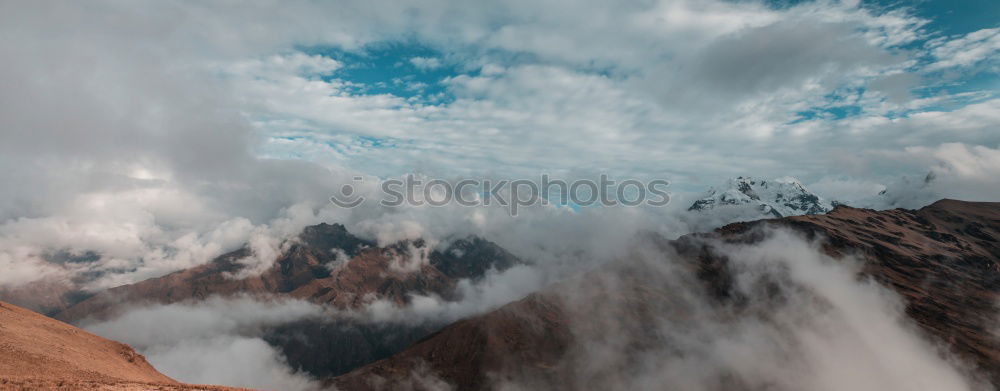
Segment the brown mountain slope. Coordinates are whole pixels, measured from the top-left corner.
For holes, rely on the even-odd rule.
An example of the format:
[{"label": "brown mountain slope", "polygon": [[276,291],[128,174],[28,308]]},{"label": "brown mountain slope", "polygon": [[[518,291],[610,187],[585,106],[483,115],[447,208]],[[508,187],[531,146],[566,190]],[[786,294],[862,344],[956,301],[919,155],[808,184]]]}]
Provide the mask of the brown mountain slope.
[{"label": "brown mountain slope", "polygon": [[[800,289],[780,284],[781,271],[746,271],[747,264],[738,262],[739,252],[727,251],[732,245],[761,243],[775,232],[767,228],[789,228],[803,236],[823,241],[822,250],[836,259],[850,254],[862,262],[860,273],[893,290],[902,297],[906,315],[917,323],[922,334],[941,344],[995,385],[1000,385],[1000,338],[995,331],[996,303],[1000,296],[1000,203],[978,203],[944,200],[916,211],[900,210],[878,211],[839,207],[830,214],[731,224],[712,233],[689,235],[672,242],[653,235],[650,246],[640,251],[659,253],[663,260],[672,259],[674,266],[632,259],[619,261],[488,313],[452,324],[400,353],[332,380],[331,384],[350,390],[396,388],[433,389],[444,382],[460,390],[494,389],[499,384],[530,389],[600,389],[650,372],[639,373],[652,364],[655,371],[669,372],[669,366],[659,367],[648,352],[679,352],[681,364],[700,358],[684,349],[693,340],[715,340],[720,334],[699,334],[698,326],[707,323],[722,330],[738,318],[773,323],[775,309],[796,301],[820,309]],[[758,384],[723,368],[706,389],[782,389],[770,383]],[[594,366],[593,356],[616,358]],[[690,299],[688,292],[705,292],[703,297]],[[707,372],[712,368],[698,367],[695,372]],[[678,340],[677,331],[691,338]],[[795,322],[809,322],[808,315]],[[704,306],[715,308],[706,314]],[[748,286],[747,274],[754,275]]]},{"label": "brown mountain slope", "polygon": [[54,378],[77,378],[85,380],[111,379],[144,382],[156,382],[173,383],[173,380],[159,373],[140,355],[127,345],[104,339],[71,326],[10,304],[0,303],[0,348],[5,352],[0,357],[0,375],[7,377],[16,377],[40,374]]},{"label": "brown mountain slope", "polygon": [[570,320],[556,296],[542,294],[535,294],[486,314],[459,321],[429,336],[402,352],[388,359],[379,361],[330,381],[337,389],[350,390],[403,389],[436,390],[433,386],[423,386],[422,376],[444,380],[448,385],[467,390],[488,389],[498,377],[523,378],[552,378],[549,387],[558,382],[552,370],[561,360],[571,342]]},{"label": "brown mountain slope", "polygon": [[903,297],[906,302],[906,312],[923,330],[949,345],[953,352],[968,359],[990,376],[994,384],[1000,385],[1000,339],[996,327],[1000,294],[1000,203],[970,202],[943,200],[916,211],[899,209],[879,212],[841,207],[826,216],[802,216],[789,219],[788,224],[802,231],[828,238],[827,251],[833,254],[859,254],[865,261],[865,272]]},{"label": "brown mountain slope", "polygon": [[[453,241],[446,249],[430,251],[422,241],[405,242],[383,248],[352,235],[341,225],[320,224],[306,228],[270,268],[259,275],[243,278],[232,278],[241,268],[240,259],[249,255],[246,249],[226,254],[205,265],[148,280],[103,291],[56,314],[54,318],[76,323],[89,319],[107,319],[137,305],[200,301],[211,296],[249,295],[265,299],[276,297],[300,299],[340,309],[356,309],[378,298],[401,304],[410,300],[411,295],[438,296],[447,299],[457,298],[455,289],[460,279],[480,279],[491,269],[504,270],[522,261],[492,242],[473,237]],[[293,368],[321,377],[343,374],[362,365],[390,356],[443,325],[439,322],[381,324],[362,320],[309,318],[263,330],[263,339],[280,350]],[[415,253],[423,257],[417,265],[412,258]]]},{"label": "brown mountain slope", "polygon": [[11,304],[0,302],[0,389],[47,389],[152,390],[236,390],[223,387],[189,385],[178,383],[155,370],[143,357],[127,345],[99,337],[77,328]]},{"label": "brown mountain slope", "polygon": [[[420,265],[414,270],[403,270],[398,264],[407,260],[413,251],[423,251],[424,242],[403,243],[383,248],[376,247],[374,243],[351,235],[341,224],[308,226],[271,267],[259,275],[242,278],[232,278],[243,267],[239,260],[250,255],[249,250],[243,249],[226,254],[205,265],[101,292],[54,315],[58,319],[73,323],[89,318],[106,318],[129,305],[154,303],[164,304],[203,299],[214,295],[227,296],[238,295],[291,297],[340,308],[358,308],[374,297],[402,303],[414,294],[450,297],[459,278],[479,278],[492,268],[503,270],[521,261],[493,243],[475,237],[456,241],[446,251],[429,251],[427,263]],[[460,269],[454,265],[468,265]]]},{"label": "brown mountain slope", "polygon": [[136,283],[108,289],[55,314],[55,318],[69,322],[77,322],[89,317],[108,318],[126,306],[140,304],[164,304],[203,299],[213,295],[226,296],[240,294],[261,296],[288,293],[319,278],[329,277],[330,272],[324,265],[336,256],[330,249],[341,249],[349,256],[355,255],[372,245],[347,233],[343,226],[324,224],[307,228],[296,243],[277,259],[273,266],[262,274],[245,278],[233,278],[244,266],[238,261],[252,254],[245,248],[225,254],[204,265]]}]

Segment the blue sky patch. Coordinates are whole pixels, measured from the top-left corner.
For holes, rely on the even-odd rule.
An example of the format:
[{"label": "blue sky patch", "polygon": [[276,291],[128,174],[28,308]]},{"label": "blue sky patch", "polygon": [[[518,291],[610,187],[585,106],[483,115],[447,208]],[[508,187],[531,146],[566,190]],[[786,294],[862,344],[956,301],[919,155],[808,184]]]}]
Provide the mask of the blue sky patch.
[{"label": "blue sky patch", "polygon": [[323,55],[340,61],[345,66],[332,74],[324,77],[325,81],[339,79],[349,83],[348,92],[359,95],[388,94],[409,99],[415,99],[424,104],[445,104],[455,100],[442,83],[446,78],[461,74],[460,68],[443,53],[417,43],[405,42],[383,42],[365,46],[360,49],[351,51],[330,47],[316,47],[302,49],[305,53]]}]

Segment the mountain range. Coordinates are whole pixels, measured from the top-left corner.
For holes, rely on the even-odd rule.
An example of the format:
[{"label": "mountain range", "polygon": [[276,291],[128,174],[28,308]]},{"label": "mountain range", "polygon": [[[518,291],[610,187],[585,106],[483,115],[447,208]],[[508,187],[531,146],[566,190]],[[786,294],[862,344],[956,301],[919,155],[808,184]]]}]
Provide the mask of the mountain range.
[{"label": "mountain range", "polygon": [[[817,270],[827,261],[851,265],[856,281],[868,281],[898,298],[901,315],[940,357],[953,357],[959,370],[987,386],[1000,386],[1000,336],[995,331],[1000,284],[1000,204],[943,200],[918,210],[872,210],[830,205],[806,192],[796,181],[763,181],[741,177],[733,183],[738,194],[714,193],[722,204],[733,202],[755,206],[785,200],[765,213],[775,218],[727,225],[712,232],[686,235],[672,241],[654,232],[637,236],[627,255],[557,283],[494,310],[455,321],[391,322],[338,318],[301,320],[262,330],[263,338],[282,353],[289,365],[336,389],[576,389],[642,388],[640,381],[656,381],[657,387],[685,388],[683,364],[706,360],[718,342],[749,331],[776,330],[774,343],[785,348],[776,357],[794,356],[804,342],[795,339],[823,318],[834,324],[857,325],[833,295],[801,282],[799,258],[819,257]],[[117,317],[124,311],[141,305],[197,302],[212,297],[294,298],[339,311],[357,310],[377,299],[405,307],[415,295],[438,297],[446,301],[462,300],[458,283],[529,263],[484,238],[468,237],[434,248],[420,239],[383,246],[351,234],[343,225],[322,224],[306,228],[264,273],[238,278],[249,249],[236,250],[198,267],[96,293],[54,313],[55,319],[78,324]],[[0,379],[7,381],[96,381],[127,384],[161,383],[174,388],[178,383],[158,373],[132,349],[5,303],[0,314],[15,314],[22,327],[0,322],[0,347],[25,353],[0,359]],[[731,362],[705,361],[698,379],[710,389],[749,390],[789,388],[748,374]],[[809,244],[789,260],[774,264],[770,247],[796,248],[798,241]],[[87,377],[100,370],[62,368],[83,361],[101,363],[117,375]],[[56,362],[55,358],[68,349],[88,355]],[[27,376],[40,370],[48,374],[43,379]],[[52,345],[34,345],[41,338]],[[701,203],[707,209],[721,203]],[[51,331],[68,337],[48,337]]]},{"label": "mountain range", "polygon": [[[729,317],[727,323],[743,317],[765,317],[791,295],[802,294],[772,281],[757,281],[763,285],[752,289],[737,286],[737,255],[724,249],[735,244],[763,243],[778,229],[789,230],[808,239],[822,240],[822,251],[835,259],[860,258],[859,278],[870,278],[902,297],[905,315],[919,327],[920,332],[945,348],[939,354],[959,357],[994,386],[1000,385],[1000,338],[995,331],[1000,282],[1000,203],[977,203],[943,200],[922,209],[877,211],[839,206],[828,214],[731,224],[707,234],[693,234],[671,241],[655,236],[649,238],[651,250],[678,259],[697,285],[705,289],[712,315]],[[649,325],[663,322],[666,313],[671,327],[691,327],[697,320],[679,320],[692,314],[691,303],[677,298],[677,285],[664,283],[664,273],[678,273],[649,267],[637,259],[625,259],[482,315],[454,323],[391,358],[367,366],[331,381],[344,389],[378,389],[389,383],[395,388],[414,386],[413,372],[428,371],[463,390],[491,389],[519,378],[528,389],[590,389],[620,386],[618,376],[632,376],[642,363],[627,360],[640,360],[651,345],[674,343]],[[624,338],[614,346],[623,350],[612,366],[588,369],[578,359],[588,343],[608,338]],[[713,381],[723,389],[759,389],[755,385],[724,371]],[[593,324],[595,319],[628,319],[609,328]],[[583,287],[584,299],[565,295],[572,285]]]}]

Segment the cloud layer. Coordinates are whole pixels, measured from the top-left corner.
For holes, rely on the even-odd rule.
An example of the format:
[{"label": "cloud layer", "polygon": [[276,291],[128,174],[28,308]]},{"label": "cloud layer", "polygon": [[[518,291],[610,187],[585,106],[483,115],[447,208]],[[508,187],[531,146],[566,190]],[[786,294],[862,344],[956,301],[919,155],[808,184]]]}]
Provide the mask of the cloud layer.
[{"label": "cloud layer", "polygon": [[246,262],[266,266],[283,241],[306,225],[324,221],[348,223],[352,230],[376,239],[479,233],[527,256],[552,259],[583,251],[614,251],[611,243],[644,228],[675,235],[708,226],[666,210],[620,209],[575,211],[535,207],[516,221],[490,209],[424,208],[339,210],[328,205],[327,198],[357,175],[366,175],[369,192],[382,179],[415,172],[455,179],[465,176],[507,178],[547,172],[570,179],[598,175],[670,179],[678,200],[736,175],[793,176],[851,198],[864,198],[907,175],[920,181],[930,171],[937,178],[930,189],[891,205],[915,206],[937,196],[990,199],[1000,186],[992,169],[1000,141],[997,92],[987,83],[996,70],[996,26],[963,26],[965,33],[948,36],[929,27],[935,23],[908,8],[821,0],[782,7],[760,2],[699,1],[605,2],[520,1],[483,3],[436,0],[416,6],[405,2],[264,2],[234,10],[221,3],[186,2],[4,3],[0,6],[0,85],[0,228],[0,285],[10,287],[41,280],[90,290],[113,286],[196,265],[249,243],[257,257]]}]

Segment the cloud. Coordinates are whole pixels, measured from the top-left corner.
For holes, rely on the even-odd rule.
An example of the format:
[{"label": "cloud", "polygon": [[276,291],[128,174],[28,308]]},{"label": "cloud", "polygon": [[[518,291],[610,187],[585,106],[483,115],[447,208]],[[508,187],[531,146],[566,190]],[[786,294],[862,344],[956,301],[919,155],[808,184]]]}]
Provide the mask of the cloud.
[{"label": "cloud", "polygon": [[[410,237],[414,231],[437,238],[476,232],[530,255],[570,263],[559,251],[598,251],[597,260],[640,227],[676,234],[693,228],[670,210],[532,210],[516,221],[495,210],[413,208],[337,210],[326,199],[356,175],[385,178],[415,171],[448,178],[537,176],[542,170],[568,178],[609,172],[617,176],[670,179],[677,193],[702,191],[706,185],[734,175],[795,176],[807,182],[841,174],[877,184],[904,175],[923,175],[939,162],[907,152],[953,143],[990,148],[998,145],[996,100],[986,90],[906,99],[912,80],[904,74],[931,75],[917,61],[938,54],[975,65],[993,40],[990,30],[928,41],[927,22],[904,9],[878,10],[847,2],[811,2],[780,8],[757,2],[661,1],[612,5],[598,0],[569,7],[558,1],[514,1],[471,6],[467,2],[436,0],[423,5],[359,2],[331,5],[304,1],[270,2],[235,10],[216,3],[7,4],[3,6],[0,75],[0,145],[0,260],[16,270],[18,283],[54,276],[93,289],[127,283],[197,265],[249,243],[256,256],[245,260],[254,272],[267,266],[284,241],[307,223],[343,222],[372,238]],[[358,93],[365,80],[344,77],[344,70],[371,59],[369,47],[408,41],[433,53],[396,59],[404,62],[456,64],[439,82],[442,96],[433,102],[382,93]],[[90,252],[101,254],[95,262],[54,265],[46,261],[47,254]],[[982,186],[964,180],[965,196],[985,197]],[[838,119],[832,113],[843,106],[856,107],[859,114]],[[966,175],[955,166],[940,174]],[[335,51],[357,55],[334,59]]]},{"label": "cloud", "polygon": [[[569,380],[559,379],[559,385],[567,388],[590,387],[606,389],[651,389],[674,388],[693,390],[733,389],[818,390],[860,389],[865,390],[970,390],[982,386],[968,376],[966,364],[946,360],[935,343],[923,339],[902,310],[901,298],[871,280],[859,280],[856,259],[833,260],[821,252],[818,243],[808,242],[788,231],[768,232],[764,241],[753,244],[711,244],[730,264],[724,269],[733,276],[733,297],[744,297],[746,301],[722,302],[708,293],[692,270],[662,248],[641,245],[617,268],[606,268],[602,274],[563,283],[555,293],[565,305],[571,334],[575,341],[554,368],[574,374]],[[526,376],[498,379],[499,389],[516,390],[542,388],[547,380]]]},{"label": "cloud", "polygon": [[183,382],[195,384],[211,384],[264,389],[274,389],[295,391],[314,390],[320,389],[314,380],[292,371],[279,353],[260,338],[251,338],[224,336],[207,340],[191,340],[179,341],[177,345],[152,348],[145,353],[147,360],[161,372]]},{"label": "cloud", "polygon": [[901,73],[891,74],[879,79],[873,81],[868,85],[870,89],[880,92],[886,95],[888,101],[894,104],[904,104],[912,99],[911,89],[919,83],[919,78],[916,74],[902,72]]},{"label": "cloud", "polygon": [[996,181],[1000,172],[1000,150],[978,145],[970,146],[959,143],[945,143],[936,148],[916,147],[909,148],[907,152],[917,155],[935,158],[939,163],[935,170],[966,180],[975,181]]},{"label": "cloud", "polygon": [[[335,79],[313,84],[306,76],[295,82],[246,75],[247,98],[265,103],[258,106],[264,116],[297,119],[290,128],[279,122],[261,123],[274,137],[263,146],[274,155],[362,167],[372,175],[399,175],[401,166],[418,165],[424,172],[452,174],[457,171],[480,173],[499,166],[529,174],[576,161],[576,156],[588,155],[586,166],[645,175],[665,176],[694,190],[691,182],[745,174],[780,176],[790,174],[811,182],[824,175],[817,173],[838,162],[842,150],[867,151],[949,141],[994,142],[996,137],[945,136],[930,134],[932,128],[914,135],[908,126],[888,126],[875,137],[842,136],[885,124],[918,122],[888,117],[895,111],[915,111],[913,119],[926,113],[962,125],[966,111],[943,111],[934,107],[946,99],[959,99],[958,95],[934,99],[913,99],[910,92],[922,83],[913,62],[922,54],[899,51],[897,47],[926,39],[920,29],[928,22],[900,10],[880,12],[848,4],[816,2],[776,10],[753,3],[696,3],[679,1],[609,10],[607,20],[591,20],[589,15],[555,13],[530,23],[506,25],[463,51],[447,40],[439,46],[474,70],[479,65],[488,72],[457,74],[443,81],[453,100],[428,104],[388,94],[352,94],[347,80]],[[861,115],[840,119],[834,113],[803,119],[802,113],[853,110],[854,106]],[[536,60],[512,62],[490,51],[530,54]],[[597,28],[618,19],[629,20],[616,35]],[[361,146],[361,137],[374,137],[394,145],[390,148]],[[437,30],[419,30],[428,43],[442,39]],[[503,72],[494,72],[497,63],[507,63]],[[510,9],[511,18],[521,17],[520,10]],[[573,25],[573,35],[559,33]],[[560,148],[542,148],[557,142]]]},{"label": "cloud", "polygon": [[968,145],[960,143],[947,143],[933,148],[923,147],[916,147],[908,148],[906,152],[911,157],[925,161],[933,162],[928,183],[929,190],[938,196],[975,201],[988,201],[993,200],[991,195],[1000,192],[1000,149],[976,145]]},{"label": "cloud", "polygon": [[545,276],[546,267],[537,265],[518,265],[502,272],[491,271],[481,281],[475,282],[464,280],[460,281],[457,288],[458,300],[450,301],[439,297],[414,295],[407,306],[401,307],[392,302],[384,300],[373,301],[354,315],[370,321],[415,324],[447,324],[466,317],[484,313],[508,303],[522,298],[546,286],[546,284],[566,276]]},{"label": "cloud", "polygon": [[940,39],[929,43],[935,62],[927,66],[928,70],[937,70],[954,67],[968,67],[976,64],[984,60],[994,59],[1000,50],[1000,28],[993,28],[989,29],[983,29],[969,33],[963,36],[951,39]]},{"label": "cloud", "polygon": [[417,68],[423,71],[431,70],[439,68],[442,66],[441,62],[439,59],[431,57],[413,57],[409,59],[410,63]]},{"label": "cloud", "polygon": [[854,201],[875,196],[882,191],[886,189],[886,185],[881,183],[868,180],[861,180],[848,177],[826,177],[808,186],[813,192],[833,201]]},{"label": "cloud", "polygon": [[[803,355],[813,377],[794,381],[805,381],[806,388],[819,389],[969,389],[976,384],[963,377],[963,364],[945,361],[933,343],[923,340],[906,317],[899,297],[872,281],[857,281],[856,274],[858,265],[849,259],[840,264],[821,253],[818,244],[805,242],[788,233],[779,233],[761,245],[748,248],[738,246],[732,250],[745,255],[745,265],[753,269],[764,268],[764,273],[776,272],[787,266],[789,283],[802,285],[807,291],[802,297],[794,297],[787,313],[779,313],[779,317],[789,316],[779,321],[794,329],[792,339],[802,344],[796,349]],[[818,318],[805,322],[804,327],[796,327],[798,316],[809,313],[806,302],[813,296],[830,307],[818,309]],[[752,338],[735,342],[757,345]],[[741,277],[745,279],[761,278],[752,274]],[[914,372],[922,375],[914,378]]]},{"label": "cloud", "polygon": [[260,337],[264,328],[293,322],[300,319],[324,315],[324,310],[320,307],[306,302],[287,300],[261,302],[246,298],[225,299],[213,297],[197,303],[182,303],[134,308],[114,319],[84,326],[88,331],[129,344],[145,355],[148,361],[164,374],[182,382],[290,390],[318,390],[318,384],[307,375],[298,373],[289,367],[283,356]]},{"label": "cloud", "polygon": [[57,267],[53,266],[22,248],[14,248],[0,254],[0,268],[6,271],[0,277],[0,286],[7,288],[19,288],[27,284],[45,279],[54,276],[65,278],[65,273],[61,272]]}]

